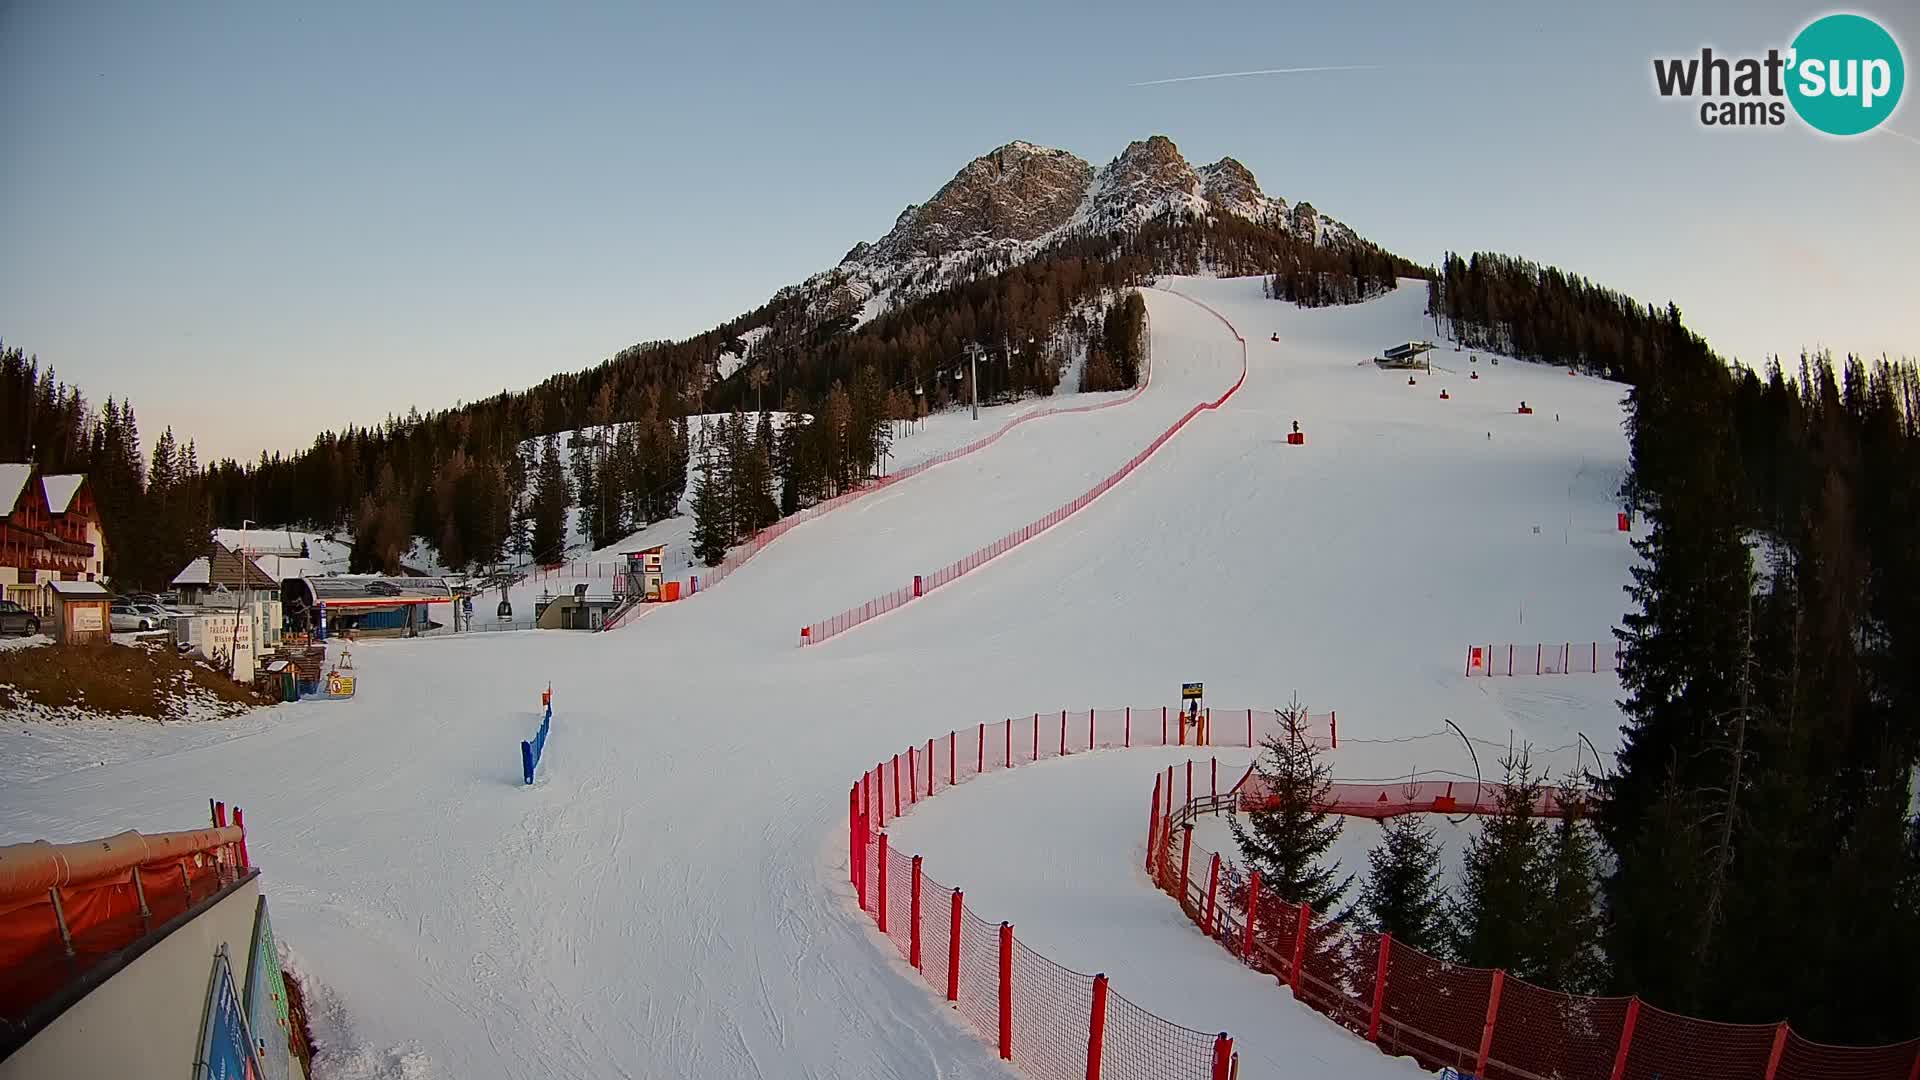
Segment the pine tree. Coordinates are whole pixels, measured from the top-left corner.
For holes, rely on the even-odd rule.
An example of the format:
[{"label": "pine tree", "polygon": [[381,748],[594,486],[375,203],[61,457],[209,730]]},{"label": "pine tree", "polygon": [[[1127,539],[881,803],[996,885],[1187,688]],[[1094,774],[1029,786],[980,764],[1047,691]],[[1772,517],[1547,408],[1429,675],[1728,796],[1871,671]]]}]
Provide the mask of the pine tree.
[{"label": "pine tree", "polygon": [[578,529],[590,538],[590,546],[600,547],[603,530],[600,511],[599,463],[593,442],[583,434],[577,433],[572,438],[570,449],[570,461],[573,479],[573,488],[580,506]]},{"label": "pine tree", "polygon": [[1280,713],[1282,731],[1266,740],[1253,768],[1268,795],[1264,805],[1245,814],[1245,824],[1236,816],[1228,821],[1246,867],[1261,874],[1263,895],[1291,905],[1305,901],[1319,915],[1330,915],[1353,882],[1352,876],[1338,877],[1339,865],[1326,859],[1340,833],[1343,818],[1324,809],[1331,801],[1332,767],[1321,760],[1321,751],[1309,737],[1306,710],[1296,700]]},{"label": "pine tree", "polygon": [[531,549],[535,562],[541,565],[553,565],[564,561],[568,542],[568,510],[572,503],[572,497],[561,461],[556,436],[549,435],[543,440],[538,471],[535,480],[531,519],[532,528]]},{"label": "pine tree", "polygon": [[1580,803],[1570,800],[1553,831],[1546,856],[1549,891],[1542,928],[1541,961],[1536,980],[1545,986],[1571,994],[1598,993],[1603,984],[1603,960],[1599,950],[1601,923],[1598,907],[1597,856],[1589,825],[1580,818]]},{"label": "pine tree", "polygon": [[1753,585],[1741,495],[1744,487],[1728,416],[1725,374],[1671,306],[1662,324],[1668,362],[1630,392],[1629,436],[1632,471],[1627,490],[1651,526],[1648,538],[1634,542],[1642,558],[1628,592],[1640,609],[1623,617],[1621,673],[1627,718],[1616,768],[1604,783],[1595,824],[1614,859],[1605,881],[1609,961],[1618,987],[1672,1008],[1691,1008],[1700,935],[1713,925],[1706,912],[1708,891],[1682,892],[1673,887],[1679,863],[1704,864],[1706,847],[1690,856],[1673,848],[1681,839],[1706,840],[1697,829],[1675,834],[1671,824],[1655,824],[1652,811],[1711,813],[1696,797],[1703,790],[1727,786],[1726,754],[1700,751],[1731,745],[1745,666],[1747,613]]},{"label": "pine tree", "polygon": [[732,539],[725,493],[726,481],[714,451],[709,450],[705,455],[695,484],[692,509],[694,519],[692,541],[694,556],[707,566],[716,566],[724,559]]},{"label": "pine tree", "polygon": [[1403,814],[1383,820],[1381,842],[1369,851],[1369,869],[1357,907],[1374,930],[1393,934],[1396,944],[1411,946],[1434,956],[1444,956],[1450,941],[1451,929],[1448,914],[1448,899],[1442,877],[1441,854],[1435,829],[1416,814]]},{"label": "pine tree", "polygon": [[1462,888],[1454,906],[1455,953],[1460,962],[1477,967],[1503,968],[1522,978],[1535,979],[1543,966],[1542,930],[1547,914],[1548,879],[1545,866],[1543,828],[1533,813],[1543,787],[1535,775],[1525,748],[1502,760],[1505,775],[1500,788],[1497,813],[1485,819],[1478,835],[1469,842],[1465,856]]}]

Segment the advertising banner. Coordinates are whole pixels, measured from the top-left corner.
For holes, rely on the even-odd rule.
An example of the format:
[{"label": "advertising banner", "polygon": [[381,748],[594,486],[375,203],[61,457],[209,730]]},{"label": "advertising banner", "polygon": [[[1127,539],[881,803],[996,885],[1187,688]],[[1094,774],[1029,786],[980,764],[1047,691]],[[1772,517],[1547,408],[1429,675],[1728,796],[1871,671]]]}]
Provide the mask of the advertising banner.
[{"label": "advertising banner", "polygon": [[208,998],[194,1074],[196,1080],[263,1080],[230,964],[226,946],[222,943],[215,955]]},{"label": "advertising banner", "polygon": [[290,1076],[290,1015],[286,990],[268,914],[267,897],[261,896],[258,903],[247,975],[245,998],[246,1015],[258,1052],[266,1080],[287,1080]]}]

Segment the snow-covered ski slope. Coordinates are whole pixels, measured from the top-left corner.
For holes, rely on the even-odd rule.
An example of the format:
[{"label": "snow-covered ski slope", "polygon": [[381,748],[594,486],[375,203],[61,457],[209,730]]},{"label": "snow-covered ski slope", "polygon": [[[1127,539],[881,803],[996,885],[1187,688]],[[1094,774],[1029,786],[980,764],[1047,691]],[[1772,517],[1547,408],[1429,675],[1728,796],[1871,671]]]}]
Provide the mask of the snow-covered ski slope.
[{"label": "snow-covered ski slope", "polygon": [[[1240,346],[1217,319],[1175,295],[1151,290],[1154,385],[1126,407],[1029,422],[982,450],[794,529],[718,587],[610,634],[534,633],[356,645],[359,693],[351,702],[283,705],[232,738],[185,737],[175,753],[101,754],[109,763],[0,789],[0,842],[193,825],[210,795],[244,806],[281,933],[340,1008],[328,1012],[344,1075],[473,1077],[1006,1076],[1003,1066],[878,942],[844,887],[846,789],[865,767],[933,734],[1035,709],[1171,701],[1181,680],[1204,679],[1212,701],[1278,704],[1295,690],[1316,709],[1339,709],[1343,756],[1361,739],[1432,733],[1446,716],[1479,736],[1562,745],[1578,730],[1610,749],[1617,686],[1608,676],[1464,680],[1459,669],[1468,641],[1595,639],[1618,617],[1630,553],[1613,526],[1613,488],[1624,462],[1617,386],[1509,361],[1469,382],[1465,354],[1439,355],[1458,375],[1385,373],[1362,360],[1423,330],[1418,287],[1357,307],[1305,311],[1261,298],[1258,280],[1182,279],[1165,283],[1224,311],[1250,340],[1248,380],[1223,408],[1200,415],[1130,478],[1059,527],[956,583],[814,650],[796,647],[797,627],[957,558],[1075,496],[1240,373]],[[1112,970],[1115,989],[1194,1028],[1233,1027],[1232,999],[1261,980],[1231,978],[1167,1001],[1120,977],[1128,936],[1112,937],[1110,960],[1037,935],[1056,915],[1018,909],[1034,839],[983,823],[970,842],[1000,854],[961,881],[929,846],[929,873],[968,887],[971,907],[1021,924],[1023,942],[1062,961]],[[1284,1025],[1297,1064],[1264,1075],[1327,1076],[1322,1060],[1351,1062],[1351,1075],[1406,1075],[1406,1064],[1346,1051],[1349,1037],[1316,1017]],[[1428,739],[1346,757],[1358,777],[1463,764]],[[519,787],[517,745],[537,724],[539,690],[553,683],[555,722],[536,786]],[[1151,783],[1114,793],[1133,835]],[[1069,837],[1096,807],[1043,802]],[[8,733],[8,754],[33,754],[33,735]],[[1304,448],[1283,445],[1292,418],[1308,433]],[[1098,923],[1100,904],[1072,916]]]}]

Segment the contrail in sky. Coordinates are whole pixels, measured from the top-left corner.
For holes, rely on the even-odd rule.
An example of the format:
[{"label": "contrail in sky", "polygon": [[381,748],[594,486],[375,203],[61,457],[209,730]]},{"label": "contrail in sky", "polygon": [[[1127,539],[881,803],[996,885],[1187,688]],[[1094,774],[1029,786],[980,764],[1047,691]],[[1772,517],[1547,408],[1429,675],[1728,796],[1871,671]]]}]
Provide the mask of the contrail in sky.
[{"label": "contrail in sky", "polygon": [[1336,65],[1271,69],[1196,75],[1159,79],[1129,84],[1134,87],[1269,75],[1368,70],[1383,70],[1385,65]]},{"label": "contrail in sky", "polygon": [[1886,133],[1908,141],[1920,144],[1920,138],[1889,128],[1884,127],[1880,129]]}]

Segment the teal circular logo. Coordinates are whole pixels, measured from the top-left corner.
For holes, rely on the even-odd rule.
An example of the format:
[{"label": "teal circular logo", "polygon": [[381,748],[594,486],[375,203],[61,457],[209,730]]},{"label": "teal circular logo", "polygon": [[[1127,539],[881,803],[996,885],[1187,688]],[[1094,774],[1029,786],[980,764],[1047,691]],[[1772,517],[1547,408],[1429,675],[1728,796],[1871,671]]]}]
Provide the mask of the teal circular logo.
[{"label": "teal circular logo", "polygon": [[1836,136],[1854,136],[1874,129],[1893,113],[1904,87],[1904,65],[1900,49],[1891,35],[1875,21],[1856,14],[1832,14],[1816,20],[1801,30],[1792,43],[1792,64],[1787,90],[1792,106],[1804,121],[1819,131]]}]

